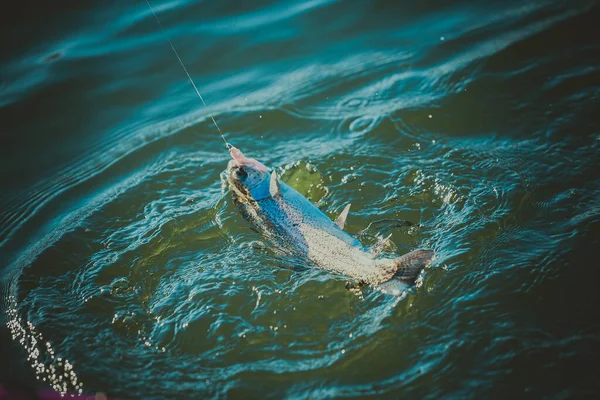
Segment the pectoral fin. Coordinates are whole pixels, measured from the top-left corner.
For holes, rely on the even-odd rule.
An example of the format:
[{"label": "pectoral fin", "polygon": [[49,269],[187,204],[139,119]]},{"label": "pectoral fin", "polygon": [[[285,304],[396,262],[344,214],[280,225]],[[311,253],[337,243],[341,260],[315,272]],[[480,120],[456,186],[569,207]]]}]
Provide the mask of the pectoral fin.
[{"label": "pectoral fin", "polygon": [[371,248],[371,252],[374,256],[375,257],[379,257],[384,250],[389,250],[394,247],[393,243],[391,240],[392,233],[391,235],[391,232],[388,236],[383,239],[379,241]]},{"label": "pectoral fin", "polygon": [[412,222],[404,220],[388,219],[384,219],[372,222],[363,230],[358,235],[365,236],[369,236],[388,235],[392,230],[397,228],[415,226]]},{"label": "pectoral fin", "polygon": [[346,206],[342,212],[338,217],[335,222],[341,230],[342,229],[343,229],[345,225],[346,219],[348,215],[351,205],[350,203],[346,205]]},{"label": "pectoral fin", "polygon": [[272,171],[270,179],[269,192],[272,198],[273,197],[274,197],[280,193],[280,187],[279,183],[277,179],[276,171]]}]

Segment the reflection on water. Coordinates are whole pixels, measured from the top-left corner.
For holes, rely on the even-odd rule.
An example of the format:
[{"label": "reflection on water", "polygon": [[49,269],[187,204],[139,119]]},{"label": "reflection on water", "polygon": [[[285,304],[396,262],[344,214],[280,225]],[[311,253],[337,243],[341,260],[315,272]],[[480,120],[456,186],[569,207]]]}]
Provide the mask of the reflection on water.
[{"label": "reflection on water", "polygon": [[[598,110],[597,2],[436,2],[421,3],[313,1],[241,4],[181,1],[152,3],[165,29],[161,32],[145,3],[39,5],[33,12],[18,4],[1,29],[14,40],[2,47],[0,113],[5,129],[0,138],[0,236],[2,328],[0,379],[70,393],[99,391],[125,398],[243,397],[324,397],[329,396],[434,397],[578,396],[598,393],[593,363],[599,344],[597,269],[592,268],[599,237]],[[250,230],[231,202],[220,178],[228,160],[211,115],[233,145],[269,166],[334,219],[348,202],[353,203],[346,229],[369,245],[391,233],[392,246],[383,250],[402,254],[419,247],[435,248],[438,258],[403,299],[369,290],[346,290],[344,278],[317,269],[294,269],[294,261],[279,258]],[[207,103],[203,108],[166,40],[171,38]],[[413,227],[373,223],[382,220],[415,222]]]},{"label": "reflection on water", "polygon": [[30,321],[24,321],[19,315],[19,311],[14,298],[10,297],[8,299],[9,305],[6,310],[8,323],[7,326],[12,336],[12,340],[18,343],[25,351],[27,357],[24,361],[31,366],[35,373],[36,378],[41,381],[46,382],[51,386],[54,391],[64,395],[68,393],[83,393],[83,383],[79,381],[71,363],[67,360],[56,356],[53,347],[49,341],[45,341],[42,335]]}]

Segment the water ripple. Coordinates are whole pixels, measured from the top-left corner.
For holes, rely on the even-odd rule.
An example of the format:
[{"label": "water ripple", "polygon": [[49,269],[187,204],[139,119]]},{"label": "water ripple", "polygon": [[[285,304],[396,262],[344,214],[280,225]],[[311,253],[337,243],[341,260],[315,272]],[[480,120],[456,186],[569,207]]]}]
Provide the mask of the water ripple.
[{"label": "water ripple", "polygon": [[[592,266],[599,233],[598,137],[595,109],[598,89],[592,84],[600,67],[592,58],[597,47],[591,38],[597,12],[592,3],[471,4],[401,5],[384,2],[365,4],[323,1],[247,4],[233,10],[227,3],[199,4],[182,0],[152,3],[167,30],[157,29],[145,4],[116,4],[70,13],[59,36],[23,49],[1,66],[0,111],[14,137],[2,138],[2,174],[11,184],[0,196],[1,297],[10,340],[29,358],[9,362],[32,367],[37,379],[62,393],[105,391],[117,397],[170,398],[193,397],[320,397],[489,397],[495,394],[536,397],[589,395],[597,386],[588,365],[600,340],[596,313],[598,272]],[[345,288],[346,279],[273,253],[245,223],[220,179],[228,158],[212,122],[211,114],[231,142],[268,165],[333,219],[348,202],[353,204],[345,229],[360,236],[372,222],[409,220],[414,226],[372,224],[390,235],[397,255],[423,246],[436,249],[436,260],[402,298],[390,297],[369,288],[353,292]],[[210,106],[202,109],[169,49],[167,37],[175,44]]]}]

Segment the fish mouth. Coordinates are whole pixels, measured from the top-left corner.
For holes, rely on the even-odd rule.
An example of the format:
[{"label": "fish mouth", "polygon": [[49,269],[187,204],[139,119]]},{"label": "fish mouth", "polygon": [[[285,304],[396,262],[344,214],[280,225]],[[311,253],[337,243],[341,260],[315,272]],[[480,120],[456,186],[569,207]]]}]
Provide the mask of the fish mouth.
[{"label": "fish mouth", "polygon": [[235,169],[239,168],[243,165],[234,160],[229,160],[226,171],[227,171],[228,176],[232,175],[234,173]]}]

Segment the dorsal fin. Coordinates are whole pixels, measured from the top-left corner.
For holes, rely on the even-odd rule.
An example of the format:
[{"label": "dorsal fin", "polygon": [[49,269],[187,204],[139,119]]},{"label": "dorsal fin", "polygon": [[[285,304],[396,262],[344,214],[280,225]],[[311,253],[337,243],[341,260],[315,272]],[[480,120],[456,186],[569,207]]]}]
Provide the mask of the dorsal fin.
[{"label": "dorsal fin", "polygon": [[279,183],[277,179],[276,171],[272,171],[270,179],[269,192],[272,198],[273,197],[274,197],[280,193],[280,187]]},{"label": "dorsal fin", "polygon": [[342,229],[343,229],[345,225],[346,220],[349,212],[350,206],[351,208],[351,203],[347,204],[342,212],[338,217],[335,222],[341,230]]}]

